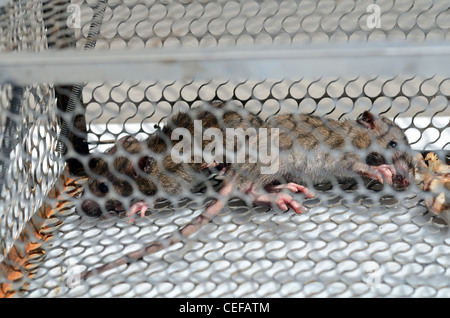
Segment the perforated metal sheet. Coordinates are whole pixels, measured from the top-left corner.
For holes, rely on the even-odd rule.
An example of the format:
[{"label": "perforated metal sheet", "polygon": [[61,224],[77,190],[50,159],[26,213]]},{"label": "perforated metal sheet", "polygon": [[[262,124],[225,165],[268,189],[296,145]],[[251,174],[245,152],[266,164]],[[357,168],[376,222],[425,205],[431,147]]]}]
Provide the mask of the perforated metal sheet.
[{"label": "perforated metal sheet", "polygon": [[[344,185],[340,192],[322,186],[316,199],[301,200],[309,210],[301,215],[263,207],[248,207],[236,198],[208,225],[195,235],[182,243],[133,263],[83,281],[78,280],[80,271],[96,267],[172,233],[200,213],[208,201],[201,191],[175,205],[162,202],[151,214],[132,222],[111,214],[101,219],[82,217],[72,207],[82,189],[85,179],[69,179],[57,201],[45,195],[61,171],[61,166],[38,174],[47,191],[38,191],[37,206],[43,201],[53,208],[52,217],[41,221],[49,238],[37,240],[45,255],[27,262],[19,272],[34,274],[14,280],[4,274],[0,283],[13,283],[14,295],[20,297],[203,297],[372,297],[450,297],[450,238],[447,225],[440,219],[428,213],[418,186],[402,192]],[[250,73],[247,78],[174,79],[166,81],[119,81],[108,79],[83,84],[82,98],[86,108],[87,133],[91,152],[102,152],[112,144],[97,144],[113,140],[125,134],[131,134],[143,138],[171,114],[217,99],[229,101],[257,112],[264,118],[280,112],[300,111],[334,118],[355,117],[363,110],[368,109],[394,119],[403,128],[414,150],[433,150],[444,156],[450,149],[449,107],[450,79],[444,75],[412,74],[372,74],[313,77],[304,75],[300,69],[296,78],[260,78]],[[263,45],[274,47],[285,45],[376,43],[387,46],[392,41],[411,43],[447,43],[450,35],[450,6],[447,1],[376,1],[381,10],[381,27],[370,28],[368,7],[373,1],[108,1],[95,49],[105,52],[127,50],[131,56],[136,49],[174,48],[181,57],[184,50],[194,48],[233,48]],[[97,1],[73,1],[80,9],[80,28],[65,28],[69,14],[63,1],[23,1],[10,2],[0,10],[0,34],[1,52],[22,50],[26,51],[70,49],[70,39],[75,39],[77,50],[83,49]],[[36,89],[48,99],[42,112],[25,111],[23,117],[24,127],[31,127],[37,113],[52,137],[38,136],[43,148],[34,145],[40,159],[49,161],[48,148],[53,149],[57,132],[53,111],[55,107],[53,84],[45,92],[39,83]],[[0,226],[15,229],[16,237],[31,215],[21,208],[9,221],[4,209]],[[4,128],[4,112],[9,106],[10,99],[1,94],[2,132]],[[27,100],[34,108],[37,103],[30,87]],[[36,22],[27,24],[23,11],[36,17]],[[16,29],[26,30],[26,36],[10,37]],[[25,168],[26,184],[33,178]],[[116,73],[125,72],[118,60]],[[10,84],[3,84],[1,92],[10,90]],[[333,60],[324,58],[325,65],[333,66]],[[70,148],[68,156],[80,156]],[[3,249],[5,233],[1,232]]]}]

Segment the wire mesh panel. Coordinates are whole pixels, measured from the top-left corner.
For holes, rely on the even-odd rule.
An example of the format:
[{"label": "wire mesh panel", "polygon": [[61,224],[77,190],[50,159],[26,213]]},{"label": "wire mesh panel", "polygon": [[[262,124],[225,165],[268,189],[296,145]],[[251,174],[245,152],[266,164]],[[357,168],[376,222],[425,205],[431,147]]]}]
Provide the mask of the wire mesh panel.
[{"label": "wire mesh panel", "polygon": [[[377,177],[321,182],[304,181],[315,197],[302,193],[286,193],[306,209],[296,214],[292,205],[286,212],[275,203],[267,206],[255,205],[248,189],[231,198],[213,219],[193,235],[154,253],[149,253],[103,272],[94,271],[132,252],[147,251],[153,242],[160,242],[197,218],[216,199],[236,167],[233,162],[196,170],[188,184],[163,181],[175,171],[152,147],[157,187],[150,190],[137,181],[149,165],[138,155],[148,140],[165,139],[180,112],[207,123],[208,113],[219,117],[210,126],[233,125],[222,109],[237,112],[261,127],[285,114],[308,114],[333,120],[357,119],[365,111],[391,119],[404,133],[413,152],[435,152],[445,164],[450,150],[450,74],[443,66],[450,61],[450,6],[447,1],[100,1],[22,1],[0,2],[1,84],[1,119],[2,138],[0,164],[1,181],[1,292],[3,296],[44,297],[206,297],[346,297],[377,296],[450,297],[450,240],[445,216],[448,211],[449,188],[440,187],[444,199],[440,216],[430,212],[429,194],[414,177],[403,192],[376,181]],[[124,177],[117,165],[128,158],[133,164]],[[102,159],[113,173],[107,177],[97,169]],[[148,203],[131,213],[140,198]],[[331,157],[322,166],[332,166],[337,157]],[[393,152],[391,148],[381,150],[386,157]],[[159,200],[153,200],[155,192],[162,194]]]},{"label": "wire mesh panel", "polygon": [[[0,164],[1,208],[2,212],[0,232],[1,237],[0,256],[2,260],[33,214],[42,204],[46,195],[62,170],[63,164],[56,153],[52,151],[57,135],[57,120],[55,110],[55,98],[52,84],[42,83],[23,86],[16,83],[6,83],[1,83],[1,119],[2,138]],[[2,53],[13,51],[33,51],[37,52],[45,49],[47,45],[44,27],[42,20],[42,4],[35,0],[27,3],[18,1],[1,7],[1,42],[0,49]]]}]

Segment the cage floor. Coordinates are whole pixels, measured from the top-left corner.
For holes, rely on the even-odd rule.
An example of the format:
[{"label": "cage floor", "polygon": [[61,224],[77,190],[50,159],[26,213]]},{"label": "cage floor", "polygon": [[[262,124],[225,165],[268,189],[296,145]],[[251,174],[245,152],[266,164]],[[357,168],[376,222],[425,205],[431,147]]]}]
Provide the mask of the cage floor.
[{"label": "cage floor", "polygon": [[[194,218],[208,202],[201,192],[175,206],[164,201],[150,214],[133,222],[117,216],[109,216],[102,219],[85,218],[77,214],[74,208],[65,210],[58,216],[64,222],[56,230],[52,239],[45,243],[46,256],[24,295],[28,297],[375,297],[450,297],[450,238],[447,227],[440,219],[430,216],[418,194],[405,192],[401,198],[385,197],[374,203],[369,196],[376,191],[367,189],[368,198],[353,196],[349,198],[336,194],[333,189],[317,190],[317,198],[302,201],[309,211],[301,214],[264,207],[249,207],[237,199],[230,200],[226,208],[200,231],[183,242],[138,261],[80,281],[78,273],[87,268],[91,269],[121,256],[171,233]],[[344,193],[353,193],[352,189],[345,189]]]}]

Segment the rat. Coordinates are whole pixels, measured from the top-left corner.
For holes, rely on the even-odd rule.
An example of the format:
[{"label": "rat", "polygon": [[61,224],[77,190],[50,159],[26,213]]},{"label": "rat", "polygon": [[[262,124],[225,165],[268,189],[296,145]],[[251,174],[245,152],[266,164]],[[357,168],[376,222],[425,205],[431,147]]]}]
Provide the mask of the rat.
[{"label": "rat", "polygon": [[262,140],[275,142],[278,153],[278,166],[270,173],[263,172],[263,168],[268,168],[268,164],[260,159],[253,162],[234,162],[228,166],[222,186],[217,196],[199,216],[166,239],[148,245],[100,267],[82,273],[81,277],[86,278],[96,273],[100,273],[124,264],[128,264],[179,242],[195,233],[221,211],[229,199],[235,195],[259,205],[276,205],[285,212],[290,208],[296,213],[301,213],[306,210],[289,192],[303,192],[308,199],[316,194],[305,185],[308,181],[313,184],[331,180],[344,180],[360,176],[388,183],[396,190],[400,191],[408,188],[413,179],[414,167],[408,140],[403,132],[394,122],[383,116],[378,116],[366,110],[354,120],[334,120],[311,115],[298,113],[277,115],[269,118],[264,124],[260,125],[257,133],[259,137],[264,131],[266,139],[249,138],[249,149],[257,149],[264,146]]},{"label": "rat", "polygon": [[[131,217],[139,212],[142,217],[151,206],[153,202],[160,198],[181,195],[184,189],[190,189],[194,184],[204,181],[217,167],[222,175],[227,167],[226,156],[219,157],[217,161],[205,162],[204,158],[197,162],[191,158],[185,162],[176,162],[170,150],[183,140],[184,136],[178,140],[172,140],[172,135],[177,128],[183,128],[191,137],[195,132],[195,120],[201,120],[201,131],[213,128],[223,131],[227,128],[239,127],[244,129],[261,126],[263,122],[261,118],[253,113],[247,112],[244,108],[232,109],[223,102],[215,101],[206,106],[201,106],[190,109],[189,112],[181,112],[169,118],[166,125],[152,134],[146,140],[141,141],[130,135],[120,138],[113,147],[106,151],[104,156],[94,156],[89,161],[89,177],[87,183],[89,191],[84,191],[78,210],[89,216],[97,217],[108,211],[122,212],[127,211],[126,215]],[[201,151],[211,142],[205,139],[201,139]]]}]

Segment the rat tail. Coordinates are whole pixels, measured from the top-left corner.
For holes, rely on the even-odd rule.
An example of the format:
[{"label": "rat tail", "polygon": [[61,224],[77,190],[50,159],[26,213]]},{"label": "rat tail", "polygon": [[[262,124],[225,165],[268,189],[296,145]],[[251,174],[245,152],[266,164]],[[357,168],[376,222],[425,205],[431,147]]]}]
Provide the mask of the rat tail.
[{"label": "rat tail", "polygon": [[91,270],[81,273],[80,278],[83,280],[88,278],[96,274],[99,274],[122,265],[131,263],[141,259],[145,256],[155,253],[171,246],[181,241],[197,232],[205,225],[209,223],[212,219],[215,216],[222,210],[233,190],[233,183],[229,182],[224,185],[218,193],[219,194],[219,198],[212,201],[204,211],[191,222],[179,230],[173,235],[158,242],[152,243],[149,245],[134,252],[132,252],[116,260]]}]

